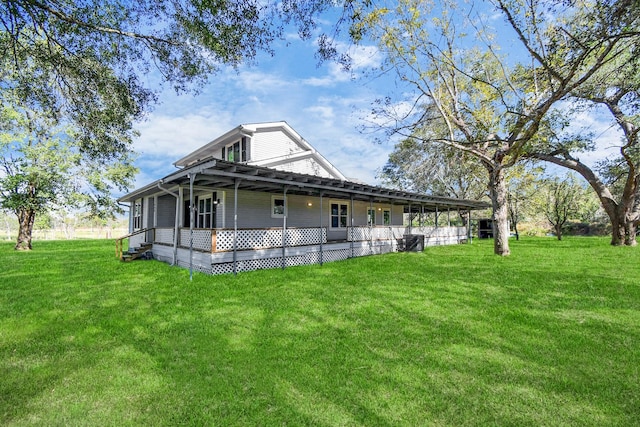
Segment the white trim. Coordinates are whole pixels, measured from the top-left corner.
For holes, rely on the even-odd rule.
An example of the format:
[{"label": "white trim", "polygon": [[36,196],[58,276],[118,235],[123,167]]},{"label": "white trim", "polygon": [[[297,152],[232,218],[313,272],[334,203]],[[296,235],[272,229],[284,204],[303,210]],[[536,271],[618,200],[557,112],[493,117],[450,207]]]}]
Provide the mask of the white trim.
[{"label": "white trim", "polygon": [[[270,208],[271,218],[284,218],[287,214],[287,198],[283,195],[272,195],[271,197],[271,201]],[[275,201],[280,199],[283,203],[284,211],[282,214],[278,213],[275,213],[275,207],[276,209]]]},{"label": "white trim", "polygon": [[142,229],[144,215],[143,217],[143,198],[138,199],[134,200],[133,204],[132,215],[132,231],[136,231]]},{"label": "white trim", "polygon": [[154,209],[153,222],[153,226],[154,228],[157,227],[158,207],[158,196],[157,194],[153,196]]},{"label": "white trim", "polygon": [[313,153],[309,151],[303,151],[298,153],[288,154],[271,158],[254,161],[247,162],[247,164],[256,166],[267,167],[271,167],[280,165],[288,163],[292,161],[301,160],[313,157]]},{"label": "white trim", "polygon": [[[329,223],[328,225],[330,230],[345,230],[350,227],[351,213],[350,200],[330,199],[329,202]],[[337,216],[338,222],[338,226],[333,226],[333,220],[332,205],[338,204],[338,212]],[[346,206],[347,210],[345,215],[341,215],[341,206]],[[340,225],[342,221],[340,220],[343,219],[346,221],[344,226]]]},{"label": "white trim", "polygon": [[[325,168],[332,178],[347,182],[347,178],[287,123],[283,121],[278,122],[251,124],[241,125],[231,130],[201,147],[184,157],[174,163],[175,166],[181,168],[186,167],[196,162],[213,156],[216,149],[220,149],[236,142],[244,137],[248,137],[247,146],[247,163],[251,164],[249,143],[251,145],[253,134],[260,132],[271,132],[275,130],[280,130],[288,136],[304,150],[302,156],[309,156]],[[254,163],[256,165],[263,165],[270,168],[272,162],[279,162],[285,159],[281,155],[266,162],[264,160]]]},{"label": "white trim", "polygon": [[174,163],[175,166],[180,168],[185,167],[196,162],[212,156],[212,152],[216,146],[225,146],[229,143],[233,143],[236,139],[240,139],[245,136],[250,138],[255,132],[245,126],[240,125],[208,143],[182,158]]}]

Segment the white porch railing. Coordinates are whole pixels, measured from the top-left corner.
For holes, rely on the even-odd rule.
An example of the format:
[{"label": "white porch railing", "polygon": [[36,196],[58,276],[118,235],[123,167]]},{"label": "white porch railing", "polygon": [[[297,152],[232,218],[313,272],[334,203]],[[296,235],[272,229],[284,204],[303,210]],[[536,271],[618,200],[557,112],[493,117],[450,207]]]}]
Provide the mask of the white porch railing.
[{"label": "white porch railing", "polygon": [[409,234],[424,235],[426,239],[441,241],[464,240],[467,232],[465,227],[414,227],[382,226],[371,227],[365,226],[360,226],[348,230],[347,237],[349,241],[386,240],[402,239],[404,235]]},{"label": "white porch railing", "polygon": [[[282,228],[270,228],[268,229],[237,229],[237,250],[264,249],[278,247],[282,247]],[[230,251],[234,249],[234,229],[193,229],[193,248],[198,250],[216,252]],[[286,232],[285,246],[299,246],[319,244],[321,238],[323,244],[327,242],[326,228],[288,228]],[[174,228],[156,228],[155,243],[173,245]],[[178,246],[185,247],[190,247],[190,229],[182,227],[179,231],[179,237]]]},{"label": "white porch railing", "polygon": [[[280,228],[271,228],[269,229],[241,229],[237,230],[237,250],[264,249],[278,247],[282,247],[283,240],[282,235],[283,230]],[[301,246],[318,244],[327,242],[326,228],[287,228],[286,233],[285,246]],[[230,251],[234,249],[234,235],[235,233],[233,229],[217,229],[215,232],[215,251]]]},{"label": "white porch railing", "polygon": [[[425,245],[444,244],[456,243],[466,239],[466,227],[417,227],[381,226],[372,227],[360,226],[347,229],[347,239],[354,242],[363,241],[398,240],[407,234],[420,234],[425,236]],[[282,247],[282,228],[269,228],[267,229],[237,229],[236,250],[244,250],[266,249]],[[219,252],[232,251],[234,247],[234,229],[193,229],[193,249],[209,252]],[[326,244],[327,240],[327,228],[287,228],[285,243],[286,247]],[[155,237],[155,243],[172,245],[174,238],[174,228],[156,228]],[[190,247],[190,230],[182,227],[179,231],[179,237],[178,246],[185,247]]]},{"label": "white porch railing", "polygon": [[350,227],[347,231],[347,240],[350,241],[384,240],[401,239],[407,232],[407,227],[389,226],[377,226],[375,227],[361,226],[359,227]]}]

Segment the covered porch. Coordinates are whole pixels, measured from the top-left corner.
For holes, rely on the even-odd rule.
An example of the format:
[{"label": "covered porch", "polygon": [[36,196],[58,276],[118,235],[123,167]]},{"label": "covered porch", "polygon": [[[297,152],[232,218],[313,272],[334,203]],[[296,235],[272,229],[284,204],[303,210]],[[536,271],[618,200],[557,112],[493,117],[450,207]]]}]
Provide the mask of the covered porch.
[{"label": "covered porch", "polygon": [[[132,233],[129,237],[129,247],[151,242],[153,258],[191,269],[216,274],[323,262],[402,250],[405,235],[424,236],[424,246],[461,243],[467,240],[470,230],[465,226],[451,226],[450,212],[468,215],[471,210],[488,207],[485,203],[431,196],[343,181],[217,160],[208,160],[179,171],[131,194],[123,201],[131,203],[132,209],[137,209],[138,200],[155,200],[132,216]],[[197,198],[198,190],[214,194],[209,222],[198,222],[206,208]],[[430,214],[435,220],[425,227],[424,218]],[[441,220],[443,212],[447,215],[447,222]],[[145,229],[135,234],[137,226]],[[137,213],[142,220],[135,223]],[[203,223],[211,226],[199,227]]]}]

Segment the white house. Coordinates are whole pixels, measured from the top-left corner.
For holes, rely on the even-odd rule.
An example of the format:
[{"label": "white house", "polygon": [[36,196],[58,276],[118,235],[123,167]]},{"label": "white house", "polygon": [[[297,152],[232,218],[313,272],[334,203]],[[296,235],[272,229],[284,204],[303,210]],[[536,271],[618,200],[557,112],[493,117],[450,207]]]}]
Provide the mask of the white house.
[{"label": "white house", "polygon": [[[423,214],[432,212],[467,211],[487,208],[486,203],[431,196],[373,186],[350,181],[285,122],[240,125],[174,163],[179,169],[174,173],[121,197],[119,202],[130,204],[130,234],[116,241],[120,248],[124,239],[129,239],[129,248],[141,248],[131,254],[133,258],[145,252],[155,259],[213,274],[326,262],[358,256],[390,252],[402,248],[405,235],[424,236],[425,244],[452,244],[466,240],[467,230],[463,227],[438,226],[432,227],[403,226],[404,213]],[[120,250],[119,255],[124,259],[132,259]]]}]

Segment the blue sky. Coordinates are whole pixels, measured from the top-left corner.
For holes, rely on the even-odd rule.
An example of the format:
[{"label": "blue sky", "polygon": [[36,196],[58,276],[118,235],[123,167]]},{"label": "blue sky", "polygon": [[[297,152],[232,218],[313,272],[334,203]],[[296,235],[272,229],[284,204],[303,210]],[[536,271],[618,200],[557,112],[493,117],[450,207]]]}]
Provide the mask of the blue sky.
[{"label": "blue sky", "polygon": [[[382,58],[374,45],[364,46],[350,52],[354,59],[354,68],[348,73],[335,64],[327,62],[319,65],[315,56],[316,46],[314,40],[300,41],[295,34],[275,46],[276,52],[273,57],[267,54],[259,55],[257,64],[234,69],[224,68],[210,80],[199,95],[176,95],[169,89],[161,93],[160,103],[144,122],[137,124],[141,136],[135,140],[134,149],[140,154],[136,163],[140,170],[134,187],[147,184],[174,171],[173,162],[240,124],[284,120],[349,178],[377,185],[381,183],[375,178],[379,170],[386,162],[395,141],[378,144],[374,142],[375,135],[361,132],[374,100],[397,90],[391,77],[365,77],[363,71],[379,64]],[[619,138],[617,130],[611,131],[611,121],[607,117],[603,120],[592,114],[585,113],[575,119],[574,126],[591,128],[602,139],[598,151],[580,156],[590,162],[611,153]],[[513,44],[504,39],[500,41],[506,49],[514,49]]]},{"label": "blue sky", "polygon": [[136,188],[175,171],[171,163],[240,124],[277,121],[285,121],[348,177],[377,185],[376,172],[384,165],[394,143],[375,144],[373,135],[362,133],[361,128],[375,98],[387,94],[390,81],[378,78],[353,78],[365,69],[378,64],[381,59],[374,46],[364,46],[352,51],[355,61],[353,70],[346,72],[334,63],[319,64],[315,56],[315,40],[301,41],[295,35],[286,42],[279,43],[275,56],[261,55],[256,65],[242,67],[237,70],[228,68],[213,76],[199,95],[176,95],[170,90],[163,92],[160,98],[161,102],[137,128],[140,133],[133,146],[139,155],[136,165],[141,169],[136,181]]}]

